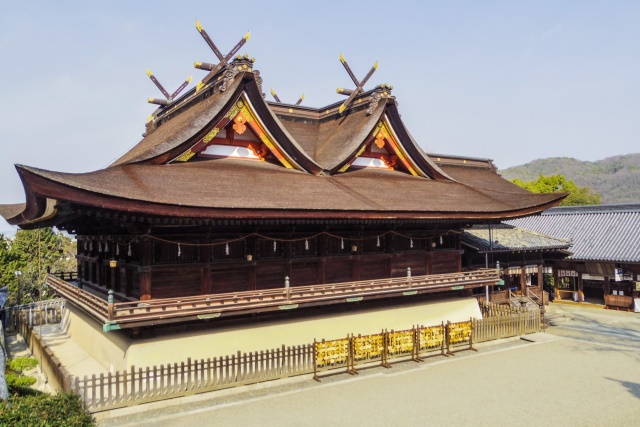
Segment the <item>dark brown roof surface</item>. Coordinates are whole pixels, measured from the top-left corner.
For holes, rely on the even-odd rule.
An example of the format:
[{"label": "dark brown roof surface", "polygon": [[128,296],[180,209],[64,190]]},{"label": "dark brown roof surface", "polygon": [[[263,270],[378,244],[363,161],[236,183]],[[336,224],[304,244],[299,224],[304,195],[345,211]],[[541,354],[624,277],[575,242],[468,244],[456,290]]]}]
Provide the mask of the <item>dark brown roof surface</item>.
[{"label": "dark brown roof surface", "polygon": [[147,160],[170,151],[194,136],[211,122],[211,121],[231,99],[242,79],[243,73],[239,73],[232,84],[223,92],[215,91],[213,95],[207,98],[162,124],[121,157],[114,162],[111,166]]},{"label": "dark brown roof surface", "polygon": [[530,192],[506,180],[489,168],[468,167],[462,166],[455,166],[440,164],[440,168],[449,176],[453,179],[459,182],[482,191],[488,190],[493,193],[518,194],[523,194],[530,195]]},{"label": "dark brown roof surface", "polygon": [[284,168],[266,162],[224,159],[177,164],[157,165],[135,164],[118,166],[83,174],[60,173],[24,167],[24,171],[70,187],[116,198],[147,202],[148,213],[153,214],[153,204],[221,209],[325,211],[374,212],[413,212],[418,219],[423,214],[441,214],[443,218],[452,215],[464,218],[466,213],[494,214],[494,216],[518,216],[515,211],[542,206],[558,199],[558,195],[536,194],[517,192],[496,194],[449,181],[436,181],[387,170],[363,169],[332,176],[319,176]]},{"label": "dark brown roof surface", "polygon": [[21,203],[17,204],[10,204],[0,205],[0,214],[3,218],[8,219],[13,218],[17,216],[22,213],[25,209],[26,205],[25,203]]},{"label": "dark brown roof surface", "polygon": [[301,120],[293,120],[288,116],[281,115],[280,120],[285,127],[304,149],[326,170],[334,169],[354,154],[379,121],[384,111],[385,103],[381,101],[371,115],[366,114],[367,107],[350,110],[343,116],[337,115],[330,119],[321,121],[305,119]]}]

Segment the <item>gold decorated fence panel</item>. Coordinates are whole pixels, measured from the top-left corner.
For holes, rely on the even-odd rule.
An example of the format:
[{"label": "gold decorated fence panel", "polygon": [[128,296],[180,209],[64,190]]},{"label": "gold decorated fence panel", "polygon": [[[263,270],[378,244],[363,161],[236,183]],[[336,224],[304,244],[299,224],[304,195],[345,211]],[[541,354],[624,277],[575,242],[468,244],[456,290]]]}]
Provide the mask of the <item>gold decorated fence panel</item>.
[{"label": "gold decorated fence panel", "polygon": [[417,341],[416,345],[417,349],[417,355],[419,356],[423,353],[436,350],[440,350],[440,354],[445,354],[445,328],[444,321],[441,325],[425,327],[419,327],[417,331]]},{"label": "gold decorated fence panel", "polygon": [[447,322],[446,334],[447,336],[447,354],[453,354],[452,347],[464,345],[468,344],[468,349],[476,351],[473,347],[472,322],[470,319],[469,321],[453,323]]},{"label": "gold decorated fence panel", "polygon": [[388,359],[410,355],[414,359],[416,358],[415,351],[416,348],[415,343],[416,328],[409,329],[411,330],[395,331],[386,332],[386,357],[383,363],[387,364]]},{"label": "gold decorated fence panel", "polygon": [[382,361],[385,349],[385,344],[384,335],[382,332],[381,334],[352,336],[353,360],[354,365],[377,361]]},{"label": "gold decorated fence panel", "polygon": [[348,337],[343,339],[331,340],[314,341],[314,379],[318,379],[317,373],[328,370],[344,367],[349,373],[352,365],[352,352],[351,339]]}]

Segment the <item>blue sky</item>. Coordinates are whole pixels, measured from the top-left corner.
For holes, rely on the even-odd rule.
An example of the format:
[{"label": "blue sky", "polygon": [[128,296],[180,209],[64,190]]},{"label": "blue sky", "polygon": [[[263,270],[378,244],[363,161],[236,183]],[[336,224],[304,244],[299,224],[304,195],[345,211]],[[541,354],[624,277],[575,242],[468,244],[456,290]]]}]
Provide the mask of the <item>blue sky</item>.
[{"label": "blue sky", "polygon": [[[213,54],[193,27],[197,17],[221,50],[226,52],[249,30],[252,37],[240,52],[257,58],[255,68],[261,70],[266,94],[272,86],[283,101],[294,102],[304,92],[304,105],[319,107],[341,99],[334,89],[353,85],[337,59],[341,51],[359,78],[363,76],[377,59],[381,65],[366,88],[382,83],[392,83],[404,122],[422,147],[431,152],[492,158],[500,169],[545,157],[565,156],[592,161],[610,156],[640,151],[640,2],[628,1],[366,1],[326,1],[316,2],[282,1],[204,2],[133,1],[85,2],[11,2],[3,5],[0,17],[0,180],[0,204],[25,200],[14,163],[67,172],[82,172],[102,168],[139,141],[147,115],[155,108],[145,102],[147,97],[160,95],[144,73],[147,66],[171,92],[190,74],[196,83],[205,73],[192,67],[193,61],[214,61]],[[0,233],[8,225],[0,221]]]}]

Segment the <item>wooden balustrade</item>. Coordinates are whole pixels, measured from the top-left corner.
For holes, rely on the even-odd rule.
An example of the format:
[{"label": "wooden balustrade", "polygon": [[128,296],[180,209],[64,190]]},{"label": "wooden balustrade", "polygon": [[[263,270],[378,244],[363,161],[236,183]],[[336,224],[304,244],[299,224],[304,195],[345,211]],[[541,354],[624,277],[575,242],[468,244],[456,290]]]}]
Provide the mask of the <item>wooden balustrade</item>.
[{"label": "wooden balustrade", "polygon": [[105,331],[116,329],[138,327],[147,325],[252,313],[295,309],[304,306],[357,302],[362,300],[434,292],[468,289],[475,287],[495,284],[499,278],[496,269],[482,269],[468,272],[395,278],[272,289],[192,296],[182,298],[154,299],[145,301],[108,303],[102,299],[82,290],[51,275],[47,276],[47,283],[60,295],[78,305],[105,325]]}]

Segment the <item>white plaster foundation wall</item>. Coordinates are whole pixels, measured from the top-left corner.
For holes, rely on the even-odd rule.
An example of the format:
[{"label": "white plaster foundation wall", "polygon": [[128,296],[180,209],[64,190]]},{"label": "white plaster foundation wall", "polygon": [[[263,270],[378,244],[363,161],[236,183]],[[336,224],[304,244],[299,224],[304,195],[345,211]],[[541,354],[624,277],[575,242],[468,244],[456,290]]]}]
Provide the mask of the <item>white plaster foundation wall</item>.
[{"label": "white plaster foundation wall", "polygon": [[102,329],[102,325],[71,304],[67,303],[60,327],[65,332],[70,336],[74,343],[84,350],[101,365],[106,369],[112,372],[116,370],[123,370],[128,368],[126,361],[126,352],[130,345],[131,339],[125,337],[124,334],[117,334],[113,333],[105,334]]},{"label": "white plaster foundation wall", "polygon": [[482,317],[476,298],[467,298],[409,305],[392,308],[381,308],[342,314],[329,314],[312,318],[274,321],[206,330],[168,334],[146,339],[130,339],[122,332],[115,331],[106,333],[102,331],[102,326],[70,304],[65,312],[62,326],[76,343],[109,371],[130,369],[131,366],[142,367],[183,362],[189,357],[195,360],[234,354],[238,351],[249,352],[277,348],[284,344],[288,346],[312,343],[314,339],[334,339],[346,337],[350,333],[365,335],[379,333],[384,329],[405,330],[415,325],[432,326],[445,321],[457,322]]},{"label": "white plaster foundation wall", "polygon": [[374,309],[364,312],[340,314],[332,314],[310,318],[256,323],[243,327],[236,326],[206,331],[201,330],[191,333],[174,334],[150,339],[132,341],[126,355],[127,366],[142,367],[186,361],[190,356],[193,360],[234,354],[238,351],[247,352],[265,350],[279,347],[283,344],[288,346],[312,343],[314,339],[334,339],[346,337],[348,333],[361,334],[371,334],[380,333],[384,328],[398,330],[409,329],[414,325],[433,326],[445,321],[457,322],[482,317],[476,298],[467,298],[430,303],[425,303],[386,309]]}]

